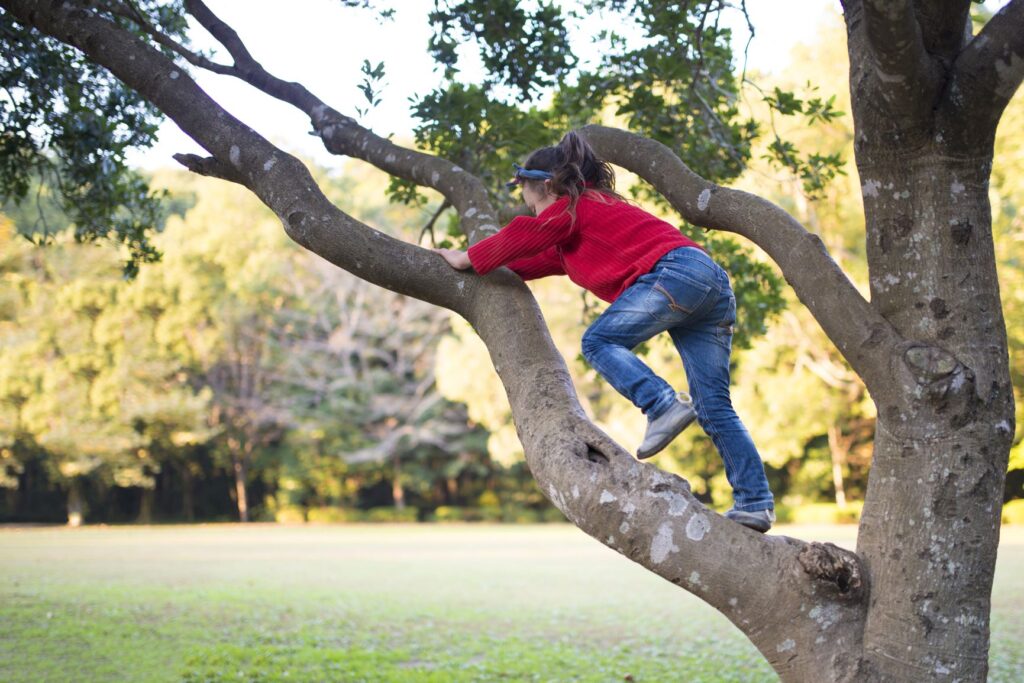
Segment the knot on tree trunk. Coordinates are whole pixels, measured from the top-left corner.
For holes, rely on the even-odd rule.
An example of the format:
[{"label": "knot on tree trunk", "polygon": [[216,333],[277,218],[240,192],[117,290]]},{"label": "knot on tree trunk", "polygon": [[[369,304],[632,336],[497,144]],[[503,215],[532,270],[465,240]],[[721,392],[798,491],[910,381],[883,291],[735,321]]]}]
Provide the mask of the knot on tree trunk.
[{"label": "knot on tree trunk", "polygon": [[[934,403],[941,402],[954,395],[963,393],[964,389],[973,386],[973,374],[970,369],[961,364],[954,354],[939,347],[920,344],[912,344],[902,353],[906,366],[913,375],[925,398]],[[974,394],[971,390],[968,394]]]},{"label": "knot on tree trunk", "polygon": [[933,382],[953,374],[958,369],[959,364],[955,356],[949,352],[938,347],[925,345],[911,345],[904,353],[904,360],[919,379],[925,382]]},{"label": "knot on tree trunk", "polygon": [[831,543],[812,543],[806,545],[798,554],[798,562],[808,575],[831,586],[836,597],[846,600],[855,600],[861,596],[864,585],[862,568],[858,556]]}]

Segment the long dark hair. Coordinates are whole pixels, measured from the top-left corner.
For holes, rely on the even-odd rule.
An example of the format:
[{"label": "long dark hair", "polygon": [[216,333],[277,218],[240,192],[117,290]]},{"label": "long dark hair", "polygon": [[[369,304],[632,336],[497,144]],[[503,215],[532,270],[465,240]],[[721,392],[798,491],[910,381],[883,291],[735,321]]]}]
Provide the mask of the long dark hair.
[{"label": "long dark hair", "polygon": [[[547,171],[553,174],[550,183],[550,191],[559,196],[565,195],[569,197],[568,211],[575,217],[575,207],[580,197],[587,191],[592,190],[606,196],[621,200],[625,199],[614,190],[615,176],[611,165],[599,158],[589,144],[574,131],[568,131],[556,146],[540,148],[529,155],[523,168]],[[543,185],[544,181],[527,179],[523,181],[530,184],[535,189]]]}]

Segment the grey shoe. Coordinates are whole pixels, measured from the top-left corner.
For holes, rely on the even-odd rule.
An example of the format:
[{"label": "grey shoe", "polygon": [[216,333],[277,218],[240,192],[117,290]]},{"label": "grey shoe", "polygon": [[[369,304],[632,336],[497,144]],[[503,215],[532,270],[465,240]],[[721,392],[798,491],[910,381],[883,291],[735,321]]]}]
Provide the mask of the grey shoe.
[{"label": "grey shoe", "polygon": [[734,508],[725,513],[725,517],[742,525],[759,532],[764,533],[768,531],[776,520],[775,513],[772,509],[749,512],[738,510]]},{"label": "grey shoe", "polygon": [[692,403],[689,399],[683,400],[684,394],[679,394],[673,404],[664,414],[649,422],[643,441],[637,452],[637,458],[642,459],[649,458],[662,450],[696,419],[696,413]]}]

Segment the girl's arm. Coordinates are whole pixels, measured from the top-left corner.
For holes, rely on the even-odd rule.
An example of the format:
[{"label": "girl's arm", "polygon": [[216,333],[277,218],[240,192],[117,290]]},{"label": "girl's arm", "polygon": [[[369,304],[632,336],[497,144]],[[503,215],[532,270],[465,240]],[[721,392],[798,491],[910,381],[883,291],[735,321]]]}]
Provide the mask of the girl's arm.
[{"label": "girl's arm", "polygon": [[566,274],[556,247],[552,247],[537,255],[512,261],[506,265],[524,280],[530,280],[555,275],[562,275]]},{"label": "girl's arm", "polygon": [[573,235],[573,219],[565,209],[566,201],[560,200],[536,217],[518,216],[496,234],[478,242],[470,247],[467,253],[473,267],[479,274],[484,275],[497,268],[524,259],[532,258],[567,241]]},{"label": "girl's arm", "polygon": [[[554,246],[535,256],[515,260],[506,265],[524,280],[529,280],[554,275],[562,275],[566,274],[557,251]],[[465,251],[439,248],[430,250],[439,254],[454,268],[461,270],[469,269],[471,265],[468,255]]]}]

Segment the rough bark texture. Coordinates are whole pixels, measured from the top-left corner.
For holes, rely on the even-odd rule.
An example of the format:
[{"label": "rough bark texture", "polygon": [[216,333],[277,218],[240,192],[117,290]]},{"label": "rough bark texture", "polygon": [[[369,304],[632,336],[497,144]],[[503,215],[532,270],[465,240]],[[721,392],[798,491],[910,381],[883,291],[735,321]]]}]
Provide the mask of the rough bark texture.
[{"label": "rough bark texture", "polygon": [[[916,95],[929,104],[922,110],[909,92],[886,99],[879,94],[894,87],[870,61],[852,69],[851,84],[857,133],[855,147],[864,200],[872,303],[907,340],[891,361],[894,387],[876,398],[878,410],[874,457],[857,549],[872,573],[872,595],[864,637],[865,673],[882,680],[984,680],[987,672],[989,600],[998,541],[1002,493],[1014,417],[1004,325],[995,268],[988,189],[997,114],[971,120],[970,109],[955,90],[959,75],[950,56],[961,46],[962,14],[950,13],[945,30],[938,14],[930,19],[941,49],[932,54],[919,50],[941,77]],[[851,63],[857,64],[857,48],[874,39],[858,37],[859,23],[850,21]],[[876,22],[866,1],[865,25]]]},{"label": "rough bark texture", "polygon": [[[600,154],[652,181],[686,218],[699,225],[738,232],[764,248],[866,384],[879,409],[876,450],[856,555],[833,546],[752,533],[700,505],[684,480],[635,459],[586,420],[533,297],[507,269],[483,278],[450,270],[439,257],[367,227],[331,206],[299,162],[270,144],[210,100],[173,62],[90,11],[88,4],[0,0],[13,17],[78,48],[150,100],[209,152],[210,158],[179,157],[192,170],[246,185],[280,217],[288,234],[303,246],[369,282],[452,309],[468,319],[484,341],[505,388],[531,471],[550,500],[585,532],[716,607],[750,638],[785,681],[906,680],[985,680],[988,642],[988,605],[997,541],[1002,485],[1013,428],[1013,410],[986,195],[995,123],[1024,74],[1024,0],[1014,0],[972,41],[964,31],[967,1],[925,3],[850,0],[846,3],[858,165],[863,180],[872,298],[865,301],[826,252],[821,241],[777,207],[757,197],[708,184],[659,144],[608,128],[585,129]],[[228,48],[236,64],[214,66],[304,110],[330,151],[364,159],[386,171],[438,189],[458,209],[474,241],[496,228],[481,182],[447,161],[395,147],[326,105],[300,85],[273,78],[249,55],[239,37],[199,0],[186,0],[191,14]]]}]

